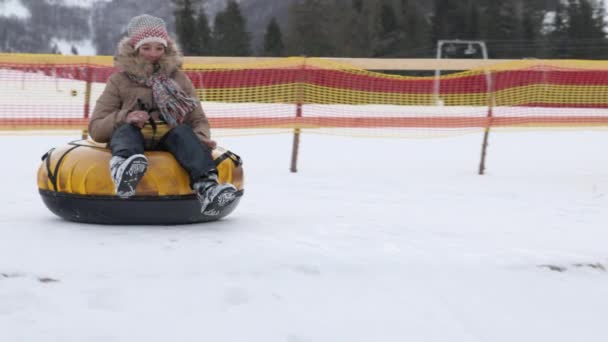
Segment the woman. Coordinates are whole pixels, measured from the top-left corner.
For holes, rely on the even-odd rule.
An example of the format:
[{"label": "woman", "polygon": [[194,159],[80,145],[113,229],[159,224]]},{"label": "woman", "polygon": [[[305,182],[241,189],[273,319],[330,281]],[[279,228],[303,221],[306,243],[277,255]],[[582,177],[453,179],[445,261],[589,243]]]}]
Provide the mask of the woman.
[{"label": "woman", "polygon": [[217,145],[210,137],[209,125],[191,81],[179,68],[181,64],[181,52],[168,35],[164,21],[159,18],[144,14],[131,19],[127,28],[128,36],[119,42],[115,64],[119,70],[111,75],[102,94],[98,100],[88,128],[90,137],[97,142],[108,142],[111,150],[110,170],[117,196],[127,198],[134,194],[138,183],[146,171],[148,163],[143,150],[164,150],[170,152],[189,174],[191,186],[201,202],[201,212],[212,214],[235,200],[236,188],[231,184],[218,184],[216,167],[210,151]]}]

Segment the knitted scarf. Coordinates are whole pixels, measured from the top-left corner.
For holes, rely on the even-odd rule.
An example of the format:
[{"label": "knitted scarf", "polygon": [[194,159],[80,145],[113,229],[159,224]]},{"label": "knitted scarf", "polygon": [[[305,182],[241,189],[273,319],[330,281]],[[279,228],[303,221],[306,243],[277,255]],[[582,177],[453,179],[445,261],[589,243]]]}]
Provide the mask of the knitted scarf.
[{"label": "knitted scarf", "polygon": [[164,121],[171,126],[175,126],[183,122],[185,116],[197,107],[198,99],[190,96],[183,91],[177,82],[163,73],[157,71],[149,77],[137,76],[127,72],[126,75],[132,80],[137,83],[148,87],[152,89],[153,98],[157,105]]}]

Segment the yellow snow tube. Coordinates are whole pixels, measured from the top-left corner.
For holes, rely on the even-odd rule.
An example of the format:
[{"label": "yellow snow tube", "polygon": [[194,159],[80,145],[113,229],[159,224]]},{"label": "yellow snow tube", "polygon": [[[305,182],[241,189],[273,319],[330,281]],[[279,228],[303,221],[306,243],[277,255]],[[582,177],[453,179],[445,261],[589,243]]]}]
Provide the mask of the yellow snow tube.
[{"label": "yellow snow tube", "polygon": [[87,140],[72,142],[64,146],[52,149],[43,156],[43,161],[39,168],[37,179],[39,191],[47,207],[58,216],[72,221],[107,224],[175,224],[200,222],[216,220],[227,215],[235,209],[243,194],[243,169],[240,157],[230,151],[217,147],[212,154],[217,166],[220,183],[228,182],[234,184],[238,191],[236,200],[216,216],[206,216],[200,213],[200,204],[190,188],[189,176],[169,152],[159,151],[145,151],[149,163],[147,171],[138,185],[134,196],[128,199],[121,199],[114,194],[114,187],[109,171],[110,150],[103,145]]}]

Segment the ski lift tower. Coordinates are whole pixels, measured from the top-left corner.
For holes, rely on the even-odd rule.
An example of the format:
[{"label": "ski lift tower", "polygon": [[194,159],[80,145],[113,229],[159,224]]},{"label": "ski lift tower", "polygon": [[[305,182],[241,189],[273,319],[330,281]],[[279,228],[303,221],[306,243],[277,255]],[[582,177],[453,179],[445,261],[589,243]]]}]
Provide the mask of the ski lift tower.
[{"label": "ski lift tower", "polygon": [[[471,56],[478,53],[478,49],[480,50],[482,59],[487,60],[488,56],[486,45],[484,41],[478,40],[461,40],[457,39],[455,40],[437,40],[437,46],[436,59],[438,60],[444,58],[444,50],[449,53],[455,52],[458,46],[466,45],[466,49],[464,51],[464,56]],[[433,91],[434,95],[434,100],[436,105],[443,105],[443,101],[440,97],[440,81],[441,71],[438,67],[435,71],[434,87]],[[486,80],[487,78],[488,92],[491,88],[491,78],[490,73],[486,70]]]},{"label": "ski lift tower", "polygon": [[[437,45],[437,53],[436,57],[439,61],[443,56],[444,46],[445,44],[447,52],[455,53],[458,45],[466,45],[466,49],[464,51],[464,56],[472,56],[478,52],[477,47],[481,50],[481,58],[487,61],[488,57],[487,49],[484,41],[476,40],[438,40]],[[493,109],[495,106],[495,100],[492,93],[493,91],[492,77],[490,71],[485,67],[484,72],[486,76],[487,93],[488,97],[487,117],[489,121],[493,116]],[[485,126],[481,152],[481,157],[478,172],[479,175],[483,175],[485,170],[485,162],[487,150],[490,128],[489,124]],[[434,88],[434,100],[436,105],[443,105],[444,103],[440,96],[440,81],[441,71],[438,67],[435,71]]]}]

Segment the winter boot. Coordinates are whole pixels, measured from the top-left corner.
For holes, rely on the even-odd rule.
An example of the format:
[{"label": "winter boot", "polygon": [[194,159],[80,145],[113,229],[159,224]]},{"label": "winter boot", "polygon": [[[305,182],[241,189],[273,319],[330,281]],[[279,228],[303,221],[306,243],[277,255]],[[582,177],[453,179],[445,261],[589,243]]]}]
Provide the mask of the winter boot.
[{"label": "winter boot", "polygon": [[216,175],[212,174],[211,176],[194,184],[193,187],[201,204],[201,213],[208,216],[216,216],[220,214],[222,209],[232,203],[236,198],[236,194],[237,190],[235,186],[229,183],[219,184]]},{"label": "winter boot", "polygon": [[116,195],[122,198],[128,198],[134,194],[137,186],[147,169],[148,161],[146,157],[142,154],[137,154],[126,158],[118,156],[113,156],[110,161],[110,173],[115,186]]}]

